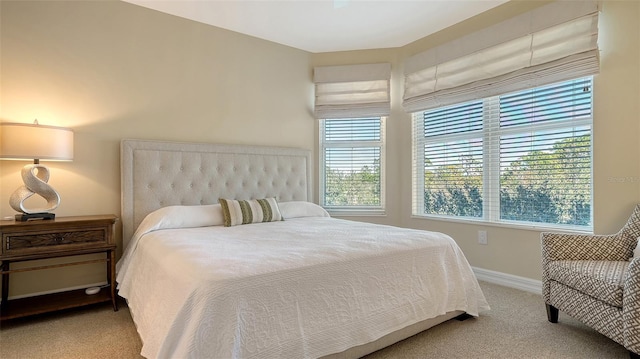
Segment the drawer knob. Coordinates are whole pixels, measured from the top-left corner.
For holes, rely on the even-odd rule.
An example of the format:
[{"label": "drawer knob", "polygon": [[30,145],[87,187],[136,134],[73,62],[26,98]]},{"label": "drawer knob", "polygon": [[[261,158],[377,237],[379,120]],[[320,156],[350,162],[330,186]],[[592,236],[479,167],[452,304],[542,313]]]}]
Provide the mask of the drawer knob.
[{"label": "drawer knob", "polygon": [[65,237],[61,235],[55,238],[56,243],[62,243],[64,241]]}]

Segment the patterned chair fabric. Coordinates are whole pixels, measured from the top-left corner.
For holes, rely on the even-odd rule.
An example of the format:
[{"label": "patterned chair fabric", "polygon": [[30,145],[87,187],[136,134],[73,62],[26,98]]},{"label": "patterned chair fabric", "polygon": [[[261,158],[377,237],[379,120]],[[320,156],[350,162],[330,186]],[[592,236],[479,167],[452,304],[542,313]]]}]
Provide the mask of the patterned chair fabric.
[{"label": "patterned chair fabric", "polygon": [[[640,355],[640,258],[633,258],[633,251],[640,236],[640,205],[638,205],[624,227],[617,234],[605,235],[542,233],[541,237],[542,247],[542,271],[543,297],[547,306],[553,310],[560,310],[583,322],[627,348],[632,356]],[[550,313],[548,321],[553,321]]]},{"label": "patterned chair fabric", "polygon": [[548,270],[550,279],[569,287],[578,290],[615,307],[622,308],[623,302],[623,284],[629,263],[628,261],[551,261]]}]

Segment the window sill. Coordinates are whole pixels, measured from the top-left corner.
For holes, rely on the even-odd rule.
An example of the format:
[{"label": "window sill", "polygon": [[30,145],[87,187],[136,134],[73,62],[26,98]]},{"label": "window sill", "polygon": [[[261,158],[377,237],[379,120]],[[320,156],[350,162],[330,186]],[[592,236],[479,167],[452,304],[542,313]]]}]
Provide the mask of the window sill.
[{"label": "window sill", "polygon": [[578,227],[576,226],[556,226],[545,224],[514,223],[512,222],[494,222],[481,219],[466,218],[462,219],[432,215],[412,215],[411,218],[421,220],[430,220],[464,224],[480,226],[487,226],[523,230],[541,232],[557,232],[576,233],[593,234],[593,228]]}]

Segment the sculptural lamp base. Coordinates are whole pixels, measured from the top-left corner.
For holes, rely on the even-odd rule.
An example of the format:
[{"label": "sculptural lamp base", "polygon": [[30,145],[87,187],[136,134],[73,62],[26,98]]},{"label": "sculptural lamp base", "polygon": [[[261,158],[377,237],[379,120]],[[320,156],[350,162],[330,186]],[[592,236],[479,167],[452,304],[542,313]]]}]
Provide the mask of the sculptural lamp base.
[{"label": "sculptural lamp base", "polygon": [[[47,183],[50,177],[48,167],[35,163],[24,166],[21,173],[24,184],[11,194],[9,203],[11,207],[19,213],[15,217],[17,221],[26,221],[32,219],[53,219],[55,215],[49,212],[57,208],[60,202],[60,195]],[[26,207],[25,201],[35,194],[41,196],[47,201],[46,206],[32,209]]]},{"label": "sculptural lamp base", "polygon": [[33,220],[51,220],[55,219],[55,213],[41,212],[43,213],[24,213],[16,214],[15,216],[15,220],[21,222]]}]

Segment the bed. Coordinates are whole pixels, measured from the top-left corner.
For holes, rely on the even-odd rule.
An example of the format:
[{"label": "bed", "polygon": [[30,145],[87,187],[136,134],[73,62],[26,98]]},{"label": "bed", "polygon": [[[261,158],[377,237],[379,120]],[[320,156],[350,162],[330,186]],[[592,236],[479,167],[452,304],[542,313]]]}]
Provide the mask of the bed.
[{"label": "bed", "polygon": [[[489,307],[465,257],[453,239],[444,234],[331,218],[325,210],[312,203],[311,151],[302,149],[135,140],[123,140],[121,144],[122,216],[124,253],[117,265],[118,293],[126,299],[143,344],[142,355],[149,358],[353,358],[365,355],[460,315],[477,316]],[[244,224],[229,222],[230,204],[245,199],[270,199],[274,208],[268,207],[270,222],[254,214],[260,223]]]}]

